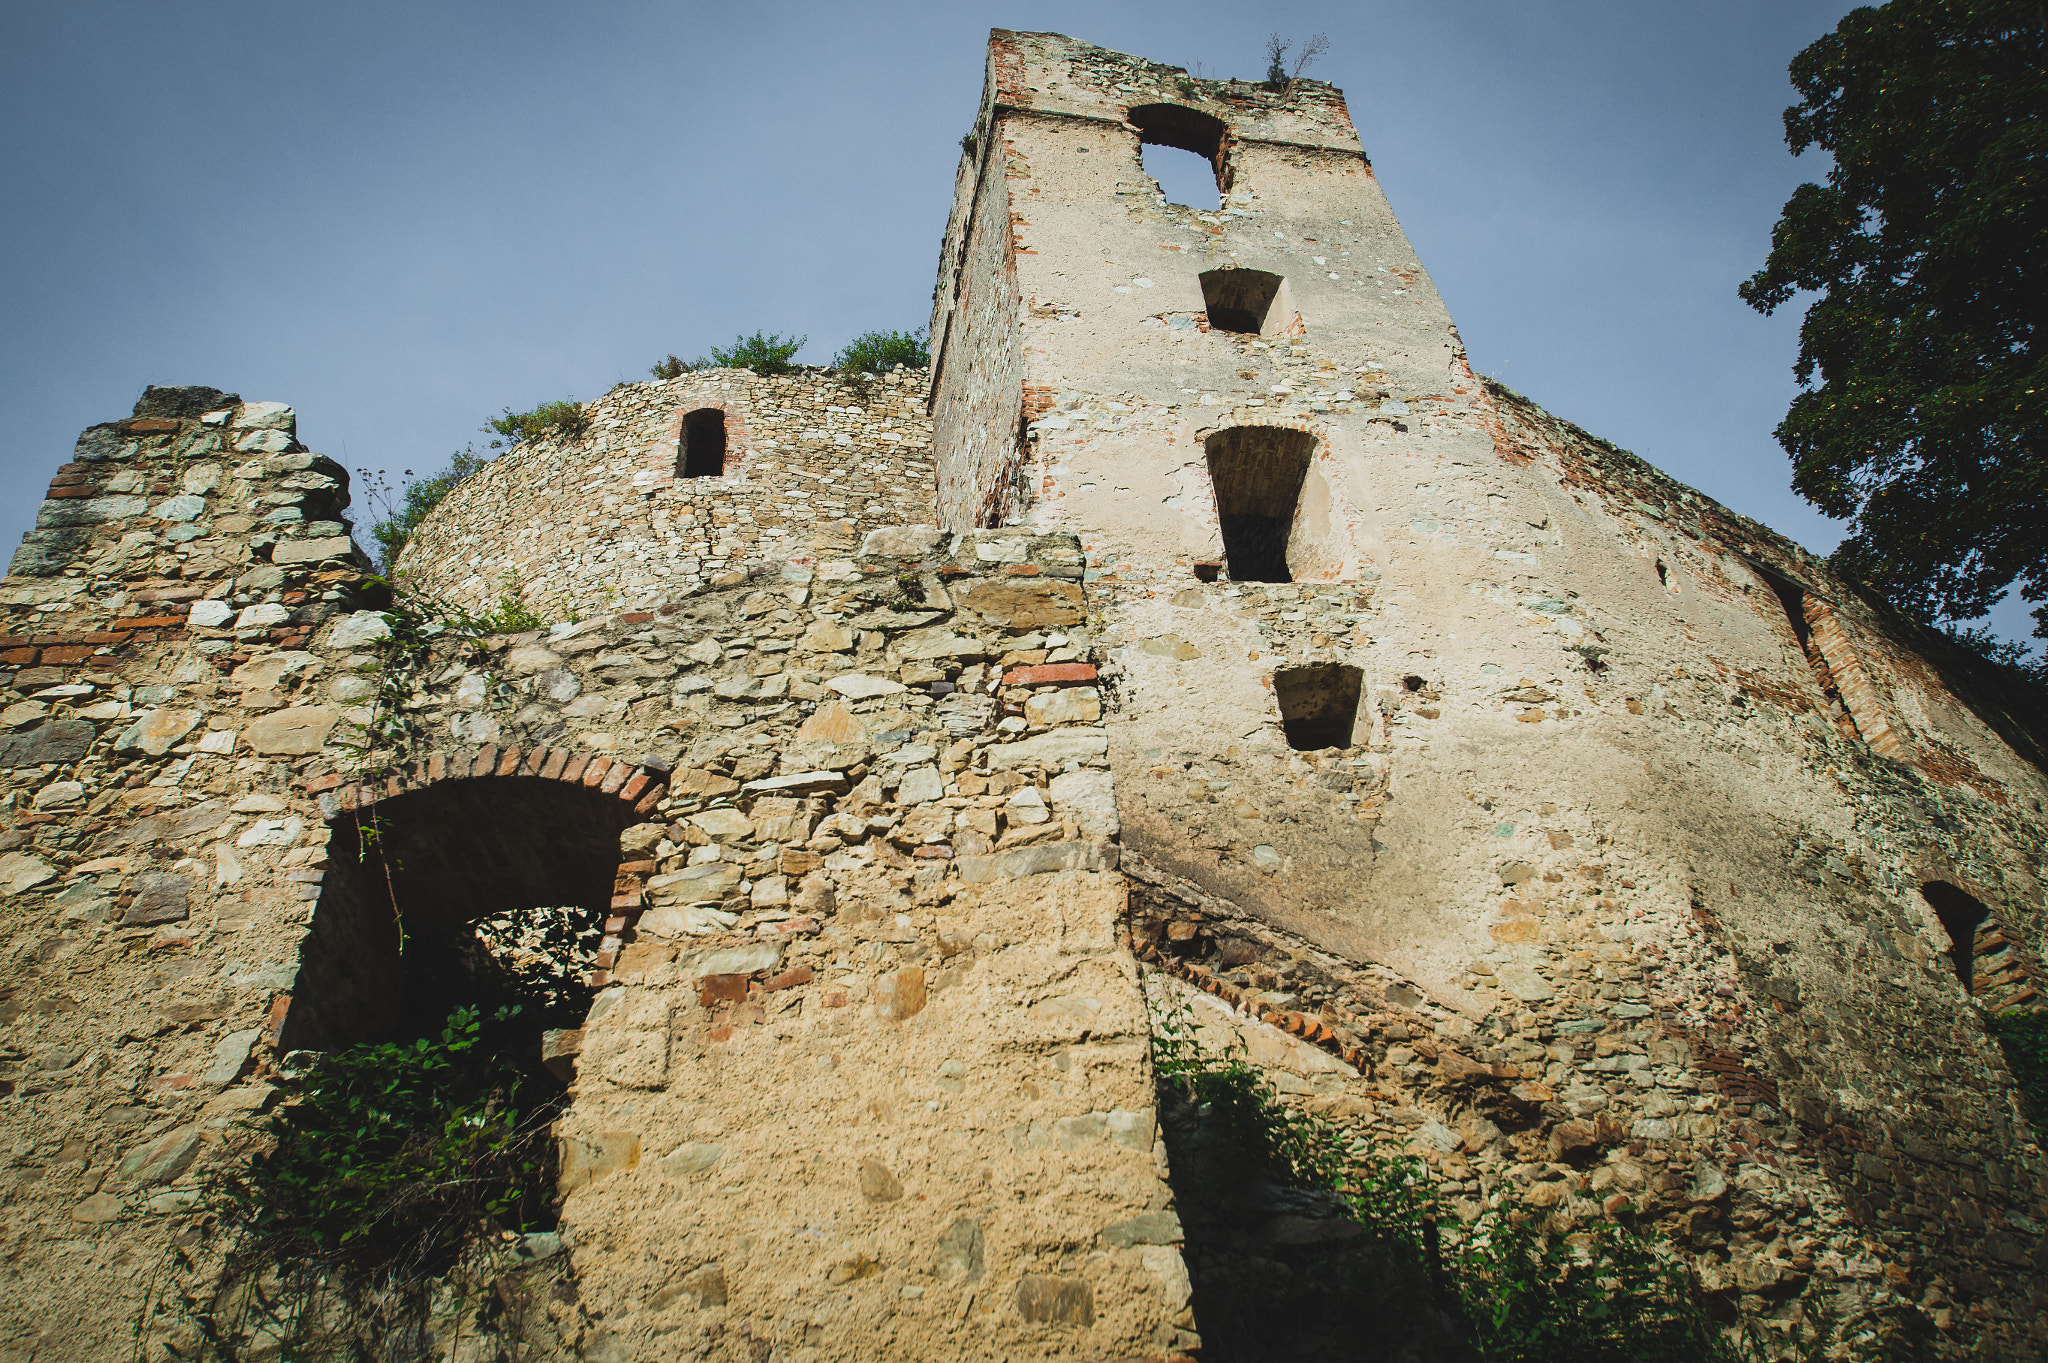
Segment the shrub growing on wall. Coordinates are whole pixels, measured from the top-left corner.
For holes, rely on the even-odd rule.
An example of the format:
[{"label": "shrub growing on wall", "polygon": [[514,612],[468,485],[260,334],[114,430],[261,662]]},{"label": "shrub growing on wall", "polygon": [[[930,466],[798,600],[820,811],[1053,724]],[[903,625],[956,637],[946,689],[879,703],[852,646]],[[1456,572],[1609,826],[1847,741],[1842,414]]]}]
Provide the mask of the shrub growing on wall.
[{"label": "shrub growing on wall", "polygon": [[884,373],[899,365],[922,367],[929,365],[930,359],[925,330],[921,328],[911,332],[872,331],[853,338],[834,358],[833,367],[843,373]]},{"label": "shrub growing on wall", "polygon": [[489,421],[484,429],[501,438],[492,442],[492,448],[507,447],[549,435],[559,435],[573,438],[581,435],[588,428],[590,417],[582,404],[567,399],[543,404],[528,412],[514,413],[508,406],[502,417]]},{"label": "shrub growing on wall", "polygon": [[763,375],[775,375],[793,372],[797,368],[790,361],[806,342],[808,337],[784,337],[778,334],[758,331],[751,336],[738,336],[729,348],[712,347],[710,365],[714,367],[746,368]]}]

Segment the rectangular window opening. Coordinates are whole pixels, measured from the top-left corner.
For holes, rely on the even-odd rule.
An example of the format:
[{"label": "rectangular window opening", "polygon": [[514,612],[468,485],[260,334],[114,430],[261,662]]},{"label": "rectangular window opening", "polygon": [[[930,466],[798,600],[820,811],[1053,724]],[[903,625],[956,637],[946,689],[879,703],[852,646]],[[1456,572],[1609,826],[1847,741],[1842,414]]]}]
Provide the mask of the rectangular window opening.
[{"label": "rectangular window opening", "polygon": [[1289,748],[1306,751],[1351,748],[1362,685],[1362,670],[1339,664],[1323,664],[1276,670],[1273,683]]},{"label": "rectangular window opening", "polygon": [[1262,335],[1283,281],[1280,275],[1248,268],[1228,268],[1204,272],[1200,277],[1210,329],[1250,335]]},{"label": "rectangular window opening", "polygon": [[1205,445],[1229,576],[1232,581],[1289,582],[1295,580],[1287,558],[1302,486],[1318,443],[1313,436],[1290,428],[1249,426],[1228,428],[1209,436]]},{"label": "rectangular window opening", "polygon": [[720,477],[724,475],[727,449],[727,438],[724,410],[704,407],[685,415],[679,446],[677,476],[683,478]]}]

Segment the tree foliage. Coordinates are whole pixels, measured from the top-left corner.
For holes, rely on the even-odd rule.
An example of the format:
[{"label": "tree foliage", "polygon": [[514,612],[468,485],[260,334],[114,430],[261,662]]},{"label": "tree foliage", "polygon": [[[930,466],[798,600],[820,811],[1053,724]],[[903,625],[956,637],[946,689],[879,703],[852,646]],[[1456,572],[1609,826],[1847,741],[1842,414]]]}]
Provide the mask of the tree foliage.
[{"label": "tree foliage", "polygon": [[470,447],[452,454],[449,467],[437,474],[417,479],[409,468],[400,475],[408,480],[395,498],[381,475],[373,475],[367,483],[371,504],[383,506],[385,514],[372,524],[370,533],[378,548],[379,570],[386,577],[391,576],[398,558],[410,537],[433,509],[462,481],[482,468],[489,458]]},{"label": "tree foliage", "polygon": [[[1829,515],[1853,519],[1852,532],[1836,552],[1837,566],[1925,620],[1977,618],[2017,582],[2023,599],[2048,602],[2048,363],[2040,337],[2048,275],[2048,88],[2043,9],[2035,0],[1894,0],[1880,8],[1859,8],[1793,59],[1789,74],[1802,100],[1784,113],[1787,141],[1795,155],[1816,147],[1834,158],[1825,184],[1801,184],[1784,207],[1766,264],[1739,289],[1744,300],[1767,315],[1804,290],[1819,294],[1805,315],[1795,373],[1804,387],[1775,434],[1795,462],[1794,488]],[[2037,634],[2048,636],[2048,605],[2036,609]]]}]

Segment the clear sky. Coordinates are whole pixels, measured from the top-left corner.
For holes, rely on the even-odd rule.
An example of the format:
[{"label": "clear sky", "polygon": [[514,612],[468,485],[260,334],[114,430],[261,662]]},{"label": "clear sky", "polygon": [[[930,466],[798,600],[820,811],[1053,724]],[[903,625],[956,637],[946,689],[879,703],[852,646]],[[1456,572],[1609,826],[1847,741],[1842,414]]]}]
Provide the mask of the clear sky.
[{"label": "clear sky", "polygon": [[[776,3],[207,3],[0,3],[0,251],[0,381],[16,405],[0,432],[0,544],[10,553],[81,427],[125,415],[145,384],[202,383],[296,406],[303,440],[356,471],[437,471],[491,414],[565,396],[589,400],[672,351],[689,357],[758,328],[810,337],[798,359],[823,364],[851,334],[924,323],[960,140],[976,108],[988,27],[1052,30],[1213,76],[1261,76],[1265,36],[1328,34],[1329,50],[1308,73],[1340,85],[1391,202],[1459,324],[1474,367],[1818,551],[1841,531],[1789,491],[1789,463],[1770,435],[1791,396],[1797,317],[1760,318],[1735,298],[1793,184],[1826,168],[1783,147],[1787,61],[1850,8],[1839,0],[1725,0],[1706,6],[1623,0],[1465,0],[1461,3]],[[2007,607],[1995,622],[2024,638],[2025,612]]]}]

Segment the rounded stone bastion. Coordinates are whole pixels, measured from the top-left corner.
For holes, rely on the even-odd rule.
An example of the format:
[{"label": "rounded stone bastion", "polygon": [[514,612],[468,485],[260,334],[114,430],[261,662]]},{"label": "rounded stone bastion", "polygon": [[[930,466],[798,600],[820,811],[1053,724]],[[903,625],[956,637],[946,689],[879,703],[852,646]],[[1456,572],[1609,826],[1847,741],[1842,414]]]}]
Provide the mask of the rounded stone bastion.
[{"label": "rounded stone bastion", "polygon": [[901,368],[887,374],[850,376],[817,369],[770,377],[742,369],[696,370],[673,380],[619,385],[583,409],[588,421],[579,433],[523,441],[456,487],[415,532],[396,565],[416,589],[470,608],[488,608],[510,588],[541,612],[588,615],[728,582],[750,562],[851,551],[869,529],[932,522],[931,424],[926,412],[928,370]]}]

